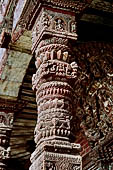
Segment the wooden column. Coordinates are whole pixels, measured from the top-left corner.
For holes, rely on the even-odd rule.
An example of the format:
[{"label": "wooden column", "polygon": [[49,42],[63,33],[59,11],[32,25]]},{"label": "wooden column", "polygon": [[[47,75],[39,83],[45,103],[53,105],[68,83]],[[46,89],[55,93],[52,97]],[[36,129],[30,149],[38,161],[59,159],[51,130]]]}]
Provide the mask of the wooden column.
[{"label": "wooden column", "polygon": [[36,21],[33,28],[33,34],[32,38],[33,42],[32,51],[36,58],[36,65],[37,71],[35,75],[33,75],[33,88],[36,92],[37,111],[38,115],[37,124],[35,130],[35,137],[36,149],[31,157],[32,166],[31,164],[30,170],[82,170],[82,159],[79,154],[80,148],[81,148],[79,144],[73,143],[75,137],[72,132],[73,126],[73,109],[75,97],[74,90],[74,86],[77,79],[77,72],[78,66],[76,62],[74,61],[74,57],[71,44],[77,40],[76,27],[76,20],[77,14],[81,12],[84,8],[85,4],[77,2],[71,1],[58,1],[58,3],[55,1],[42,1],[44,2],[38,6],[34,20],[35,19]]},{"label": "wooden column", "polygon": [[14,101],[9,100],[5,100],[0,98],[0,170],[5,170],[9,167],[7,167],[7,162],[10,157],[11,148],[10,147],[10,142],[11,132],[13,127],[14,115],[18,110],[23,109],[21,108],[25,105],[24,101],[23,104],[21,101],[21,103]]},{"label": "wooden column", "polygon": [[5,170],[7,167],[6,162],[9,157],[10,153],[10,150],[9,143],[12,127],[12,123],[11,123],[13,120],[13,113],[10,113],[0,112],[0,170]]}]

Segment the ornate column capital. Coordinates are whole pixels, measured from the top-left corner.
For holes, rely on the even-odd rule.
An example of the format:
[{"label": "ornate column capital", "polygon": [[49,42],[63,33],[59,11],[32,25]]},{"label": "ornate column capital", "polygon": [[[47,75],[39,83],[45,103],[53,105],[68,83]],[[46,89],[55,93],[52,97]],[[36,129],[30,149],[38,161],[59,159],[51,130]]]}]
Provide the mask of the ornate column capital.
[{"label": "ornate column capital", "polygon": [[[42,7],[40,13],[40,14],[37,19],[33,28],[32,41],[33,41],[32,50],[33,52],[38,48],[36,47],[41,48],[45,43],[45,45],[52,44],[61,44],[66,46],[69,42],[69,40],[77,40],[76,25],[75,13],[73,12],[66,12],[62,10],[56,10],[52,8],[46,8]],[[44,39],[49,39],[48,40],[48,41],[46,40],[44,43]]]},{"label": "ornate column capital", "polygon": [[[33,13],[31,20],[30,20],[28,25],[29,29],[31,27],[33,31],[32,40],[33,40],[32,51],[34,52],[40,43],[41,40],[47,39],[53,37],[60,41],[59,39],[64,39],[69,41],[72,40],[77,40],[77,32],[76,34],[77,28],[77,22],[79,17],[78,17],[88,5],[91,1],[90,2],[86,1],[81,1],[83,2],[70,0],[68,1],[64,0],[60,1],[52,0],[44,0],[36,2],[35,3],[35,8],[31,10],[34,11],[34,15]],[[37,9],[36,7],[37,5]]]}]

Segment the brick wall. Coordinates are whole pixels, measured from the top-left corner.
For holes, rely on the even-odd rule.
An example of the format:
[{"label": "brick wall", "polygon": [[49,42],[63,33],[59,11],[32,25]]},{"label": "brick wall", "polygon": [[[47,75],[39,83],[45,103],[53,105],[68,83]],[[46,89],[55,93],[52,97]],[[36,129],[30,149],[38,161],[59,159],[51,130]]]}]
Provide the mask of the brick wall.
[{"label": "brick wall", "polygon": [[87,140],[83,133],[82,132],[78,135],[80,136],[77,136],[76,144],[77,143],[81,144],[82,149],[80,153],[83,158],[88,152],[89,154],[89,152],[91,149]]}]

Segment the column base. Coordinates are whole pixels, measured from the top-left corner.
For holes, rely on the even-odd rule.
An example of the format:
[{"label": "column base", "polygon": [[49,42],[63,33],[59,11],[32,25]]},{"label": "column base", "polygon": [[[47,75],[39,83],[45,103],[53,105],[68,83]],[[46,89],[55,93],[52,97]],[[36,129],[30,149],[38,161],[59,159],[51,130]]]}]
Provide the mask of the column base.
[{"label": "column base", "polygon": [[81,145],[77,144],[72,143],[72,144],[68,142],[63,142],[48,141],[50,142],[46,142],[40,145],[41,146],[37,148],[32,155],[31,158],[32,166],[31,164],[30,170],[82,170],[82,158],[79,154],[80,146]]}]

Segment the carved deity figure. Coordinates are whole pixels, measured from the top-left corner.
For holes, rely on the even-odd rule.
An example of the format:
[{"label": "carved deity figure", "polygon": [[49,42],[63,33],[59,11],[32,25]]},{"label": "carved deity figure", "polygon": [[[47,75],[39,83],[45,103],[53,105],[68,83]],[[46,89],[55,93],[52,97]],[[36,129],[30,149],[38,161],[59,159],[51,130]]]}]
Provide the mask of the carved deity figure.
[{"label": "carved deity figure", "polygon": [[4,126],[5,125],[7,124],[7,121],[4,115],[1,114],[0,117],[0,124]]},{"label": "carved deity figure", "polygon": [[77,23],[73,22],[71,24],[71,33],[76,33],[76,24]]},{"label": "carved deity figure", "polygon": [[42,26],[44,27],[48,27],[50,23],[49,20],[49,18],[46,12],[43,12],[41,19]]},{"label": "carved deity figure", "polygon": [[55,29],[58,31],[64,31],[65,29],[65,25],[63,20],[59,18],[59,19],[56,20],[55,25]]},{"label": "carved deity figure", "polygon": [[46,169],[49,170],[56,170],[56,169],[55,165],[51,162],[47,162],[49,163],[46,163]]}]

